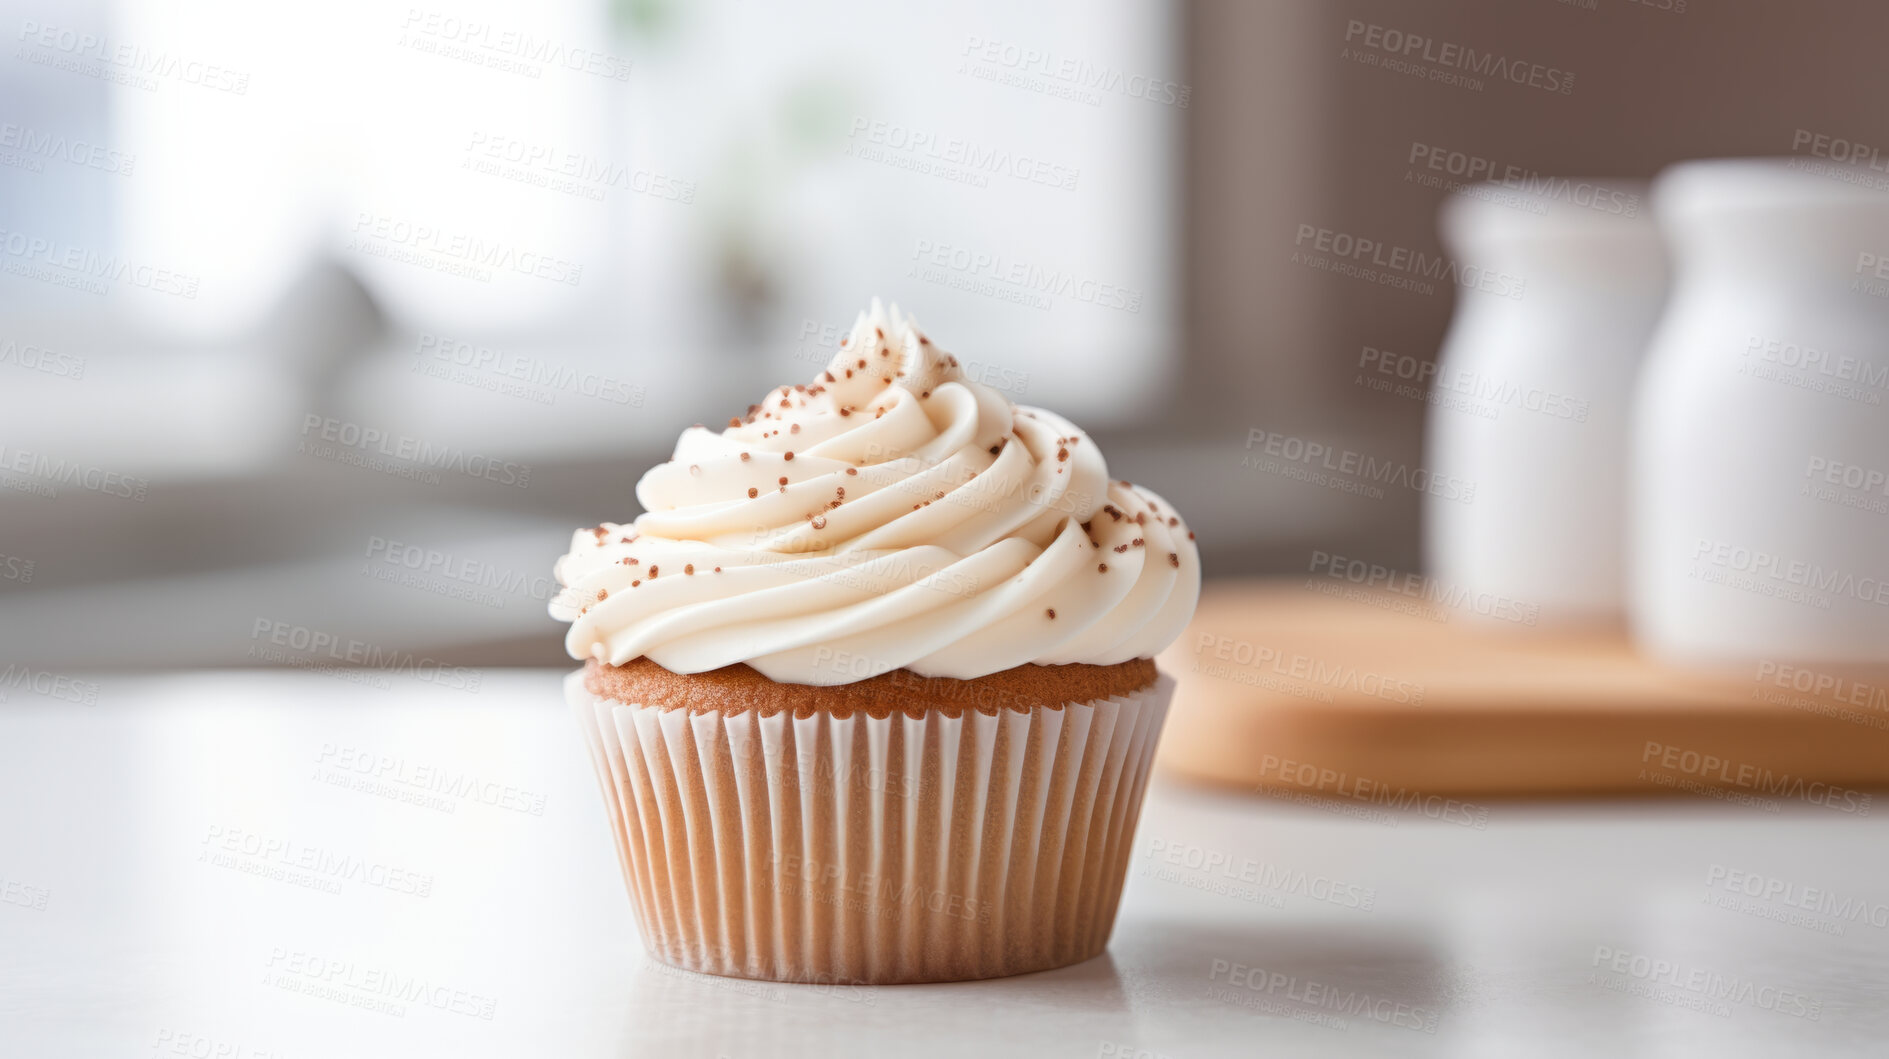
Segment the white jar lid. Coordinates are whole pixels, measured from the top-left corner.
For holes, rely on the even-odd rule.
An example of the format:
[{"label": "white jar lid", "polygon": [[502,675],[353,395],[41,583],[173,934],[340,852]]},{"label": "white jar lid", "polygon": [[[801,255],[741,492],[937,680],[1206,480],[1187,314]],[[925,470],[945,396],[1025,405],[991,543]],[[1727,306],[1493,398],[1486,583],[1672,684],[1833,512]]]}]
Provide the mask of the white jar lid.
[{"label": "white jar lid", "polygon": [[1786,158],[1740,158],[1695,160],[1675,164],[1661,173],[1654,184],[1653,198],[1660,217],[1683,221],[1710,214],[1842,208],[1889,209],[1889,170],[1809,156]]},{"label": "white jar lid", "polygon": [[1626,178],[1560,177],[1526,173],[1510,179],[1473,184],[1456,189],[1441,207],[1439,221],[1446,239],[1470,244],[1517,239],[1561,239],[1587,237],[1640,240],[1650,243],[1658,240],[1648,202],[1650,187],[1648,181]]}]

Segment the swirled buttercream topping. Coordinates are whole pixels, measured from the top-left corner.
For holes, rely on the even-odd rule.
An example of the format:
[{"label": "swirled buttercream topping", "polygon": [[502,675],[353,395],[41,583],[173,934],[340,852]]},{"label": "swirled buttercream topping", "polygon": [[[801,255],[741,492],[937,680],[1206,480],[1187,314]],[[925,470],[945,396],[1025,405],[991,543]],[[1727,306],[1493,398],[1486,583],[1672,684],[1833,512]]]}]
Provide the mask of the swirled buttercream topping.
[{"label": "swirled buttercream topping", "polygon": [[970,679],[1029,663],[1107,665],[1156,654],[1180,634],[1196,606],[1201,568],[1191,532],[1158,495],[1109,476],[1102,455],[1080,428],[1045,410],[1019,406],[971,377],[894,306],[888,314],[875,300],[824,371],[811,384],[780,387],[720,431],[696,427],[683,432],[671,460],[646,472],[635,492],[646,512],[632,522],[578,530],[555,572],[563,588],[550,604],[552,616],[572,623],[566,645],[572,657],[621,664],[641,656],[684,675],[744,662],[777,682],[834,686],[905,667],[921,675]]}]

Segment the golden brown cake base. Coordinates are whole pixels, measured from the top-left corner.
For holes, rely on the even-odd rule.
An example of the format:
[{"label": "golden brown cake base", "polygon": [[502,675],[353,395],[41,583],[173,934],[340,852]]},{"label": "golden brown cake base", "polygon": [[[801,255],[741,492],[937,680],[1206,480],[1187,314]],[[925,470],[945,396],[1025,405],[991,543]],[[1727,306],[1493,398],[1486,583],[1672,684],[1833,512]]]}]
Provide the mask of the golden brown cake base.
[{"label": "golden brown cake base", "polygon": [[[842,689],[773,684],[728,670],[690,677],[632,667],[589,667],[568,677],[565,690],[592,752],[638,924],[651,955],[671,965],[706,973],[799,982],[874,984],[989,978],[1063,966],[1101,953],[1113,925],[1150,764],[1172,685],[1145,660],[1122,667],[1024,667],[965,685],[1005,678],[1003,707],[954,704],[949,687],[920,698],[900,698],[897,677],[841,695]],[[1124,691],[1057,702],[1054,687]],[[840,710],[820,705],[827,695],[845,704]]]},{"label": "golden brown cake base", "polygon": [[881,718],[898,709],[915,720],[931,709],[955,717],[968,708],[991,714],[1002,708],[1023,711],[1039,706],[1058,708],[1068,702],[1085,702],[1139,691],[1153,686],[1158,674],[1153,659],[1136,659],[1113,665],[1025,665],[971,680],[920,676],[905,668],[844,685],[822,686],[776,683],[743,663],[692,676],[676,674],[643,657],[613,666],[593,659],[585,667],[585,688],[601,698],[662,708],[731,714],[755,709],[765,716],[785,711],[804,718],[817,711],[845,717],[857,710]]}]

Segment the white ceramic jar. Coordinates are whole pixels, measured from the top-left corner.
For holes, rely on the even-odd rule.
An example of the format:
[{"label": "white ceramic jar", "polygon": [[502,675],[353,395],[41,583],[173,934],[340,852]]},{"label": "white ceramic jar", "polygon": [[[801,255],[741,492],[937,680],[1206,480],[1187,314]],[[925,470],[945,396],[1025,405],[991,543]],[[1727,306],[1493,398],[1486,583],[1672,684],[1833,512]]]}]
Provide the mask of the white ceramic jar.
[{"label": "white ceramic jar", "polygon": [[1637,641],[1651,655],[1673,663],[1793,662],[1858,663],[1889,661],[1889,421],[1889,266],[1889,201],[1880,173],[1833,174],[1783,160],[1714,160],[1683,163],[1661,175],[1654,192],[1656,213],[1676,256],[1676,291],[1647,356],[1636,411],[1631,615]]},{"label": "white ceramic jar", "polygon": [[1459,191],[1445,204],[1440,219],[1443,238],[1459,267],[1509,276],[1514,282],[1459,286],[1458,305],[1431,381],[1425,460],[1433,476],[1465,482],[1469,502],[1433,492],[1424,498],[1425,563],[1441,597],[1465,600],[1459,609],[1530,625],[1620,619],[1625,599],[1627,430],[1638,363],[1664,300],[1667,265],[1642,182],[1540,178],[1521,188],[1488,183]]}]

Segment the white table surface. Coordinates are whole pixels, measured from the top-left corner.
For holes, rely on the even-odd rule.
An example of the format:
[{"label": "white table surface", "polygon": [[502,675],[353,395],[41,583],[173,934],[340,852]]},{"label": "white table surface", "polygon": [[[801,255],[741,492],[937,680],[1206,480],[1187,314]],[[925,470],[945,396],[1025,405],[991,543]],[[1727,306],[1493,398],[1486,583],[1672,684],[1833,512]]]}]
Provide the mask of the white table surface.
[{"label": "white table surface", "polygon": [[[1688,795],[1674,801],[1489,805],[1481,830],[1398,811],[1363,820],[1322,807],[1204,792],[1156,780],[1139,829],[1134,866],[1108,955],[1068,969],[1004,980],[931,986],[820,988],[707,978],[650,964],[638,941],[590,770],[550,671],[485,671],[475,693],[390,674],[373,685],[318,673],[239,672],[97,677],[97,705],[73,705],[14,686],[0,709],[0,1056],[464,1057],[483,1056],[885,1056],[1730,1055],[1889,1054],[1889,821],[1792,801],[1773,814]],[[388,778],[377,791],[349,787],[348,766],[385,760]],[[433,1002],[386,1002],[377,985],[417,980]],[[425,783],[476,777],[474,791],[427,793]],[[1759,878],[1757,898],[1726,890],[1736,871]],[[332,869],[288,877],[297,862]]]}]

